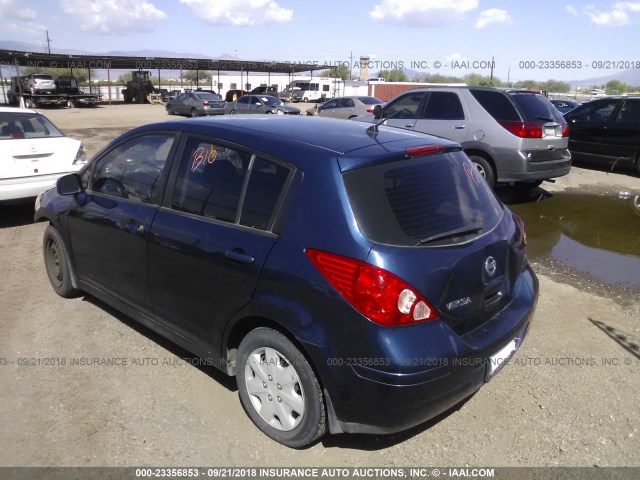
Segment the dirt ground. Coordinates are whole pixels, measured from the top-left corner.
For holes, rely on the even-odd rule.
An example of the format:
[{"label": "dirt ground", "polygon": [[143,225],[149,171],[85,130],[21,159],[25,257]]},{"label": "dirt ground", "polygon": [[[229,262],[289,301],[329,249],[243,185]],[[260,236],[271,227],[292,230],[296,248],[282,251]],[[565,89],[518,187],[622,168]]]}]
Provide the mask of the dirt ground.
[{"label": "dirt ground", "polygon": [[[64,301],[50,289],[41,254],[43,224],[31,224],[29,207],[4,207],[0,208],[0,257],[4,265],[0,293],[0,466],[8,466],[392,466],[640,466],[640,291],[584,288],[585,279],[549,265],[534,265],[540,279],[540,297],[529,335],[513,361],[478,393],[445,415],[402,434],[387,436],[346,435],[328,436],[307,450],[293,451],[268,439],[253,426],[240,405],[234,381],[211,369],[196,367],[192,356],[89,296]],[[172,119],[157,105],[117,105],[90,109],[44,111],[67,135],[82,139],[90,156],[118,134],[139,124]],[[623,190],[640,191],[640,177],[633,173],[574,168],[569,176],[542,187],[550,192],[576,190],[606,195]],[[93,359],[110,359],[119,365],[85,365]]]}]

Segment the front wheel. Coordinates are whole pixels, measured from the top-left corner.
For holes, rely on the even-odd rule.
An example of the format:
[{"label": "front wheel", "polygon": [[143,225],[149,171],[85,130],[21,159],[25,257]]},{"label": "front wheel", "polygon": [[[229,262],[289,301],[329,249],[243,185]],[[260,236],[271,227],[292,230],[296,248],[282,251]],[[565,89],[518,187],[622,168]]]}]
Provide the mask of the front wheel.
[{"label": "front wheel", "polygon": [[235,110],[231,110],[230,113],[230,114],[235,115],[239,114],[238,113],[238,111],[234,109]]},{"label": "front wheel", "polygon": [[492,189],[495,185],[495,174],[491,165],[488,160],[483,157],[476,155],[472,155],[468,157],[476,168],[481,177],[485,179],[486,182]]},{"label": "front wheel", "polygon": [[43,249],[45,266],[49,280],[55,292],[59,295],[65,298],[70,298],[78,295],[79,291],[73,287],[71,279],[70,264],[68,255],[62,239],[58,231],[51,225],[45,229],[43,240]]},{"label": "front wheel", "polygon": [[326,429],[326,418],[322,391],[313,370],[304,356],[290,340],[280,333],[269,328],[258,328],[251,331],[242,341],[238,349],[236,378],[241,402],[245,410],[256,426],[271,438],[289,447],[296,448],[308,446],[322,436]]}]

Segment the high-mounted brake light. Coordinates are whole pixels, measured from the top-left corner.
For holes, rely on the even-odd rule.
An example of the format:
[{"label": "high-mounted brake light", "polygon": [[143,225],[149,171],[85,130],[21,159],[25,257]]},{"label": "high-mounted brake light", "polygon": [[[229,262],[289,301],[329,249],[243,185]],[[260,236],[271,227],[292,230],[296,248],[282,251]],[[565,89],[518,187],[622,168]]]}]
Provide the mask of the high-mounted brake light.
[{"label": "high-mounted brake light", "polygon": [[526,122],[514,121],[499,121],[498,123],[511,133],[516,136],[522,138],[543,138],[543,126],[540,124],[535,124]]},{"label": "high-mounted brake light", "polygon": [[413,158],[422,156],[435,154],[443,152],[445,149],[444,145],[439,145],[429,145],[410,147],[406,148],[406,152],[409,157]]},{"label": "high-mounted brake light", "polygon": [[386,326],[398,326],[433,320],[438,318],[437,312],[425,298],[406,282],[388,271],[359,260],[331,253],[313,249],[308,249],[306,254],[320,272],[337,291],[360,313],[375,323]]}]

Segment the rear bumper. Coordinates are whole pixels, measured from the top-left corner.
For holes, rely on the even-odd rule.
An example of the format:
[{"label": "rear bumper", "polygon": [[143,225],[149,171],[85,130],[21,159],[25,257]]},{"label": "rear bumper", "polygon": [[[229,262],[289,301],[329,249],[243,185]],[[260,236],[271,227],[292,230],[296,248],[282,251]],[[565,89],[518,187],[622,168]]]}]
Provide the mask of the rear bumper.
[{"label": "rear bumper", "polygon": [[0,201],[14,200],[35,197],[44,191],[55,186],[56,180],[60,177],[68,173],[75,173],[73,172],[64,172],[55,174],[30,177],[26,177],[6,179],[0,179]]},{"label": "rear bumper", "polygon": [[496,149],[494,151],[494,158],[497,169],[497,182],[528,181],[543,180],[563,176],[569,173],[571,168],[571,155],[566,147],[555,151]]},{"label": "rear bumper", "polygon": [[211,108],[208,108],[199,113],[201,113],[205,115],[224,115],[225,113],[225,107],[215,107]]},{"label": "rear bumper", "polygon": [[[441,356],[425,351],[422,356],[403,359],[405,363],[405,372],[397,368],[395,372],[383,371],[371,365],[354,364],[334,366],[329,374],[336,383],[325,391],[331,433],[359,433],[382,434],[398,432],[420,424],[450,409],[471,395],[494,376],[507,362],[492,361],[492,356],[515,339],[516,351],[525,339],[537,301],[538,282],[532,270],[528,266],[521,278],[519,298],[497,315],[488,323],[464,336],[464,340],[480,345],[480,349],[471,348],[457,355]],[[422,369],[416,370],[416,365],[424,365]]]}]

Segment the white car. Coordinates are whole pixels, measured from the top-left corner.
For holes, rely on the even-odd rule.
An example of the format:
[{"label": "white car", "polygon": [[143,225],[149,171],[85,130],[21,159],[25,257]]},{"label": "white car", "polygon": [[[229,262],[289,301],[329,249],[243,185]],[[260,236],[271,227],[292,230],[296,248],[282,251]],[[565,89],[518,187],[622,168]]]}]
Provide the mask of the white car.
[{"label": "white car", "polygon": [[57,179],[62,175],[76,171],[86,163],[85,152],[81,142],[65,136],[59,129],[44,116],[35,110],[6,107],[0,107],[0,202],[25,199],[35,197],[43,191],[54,186]]}]

